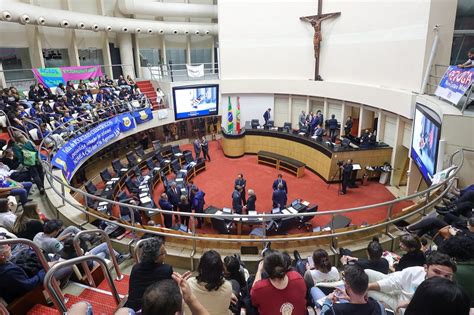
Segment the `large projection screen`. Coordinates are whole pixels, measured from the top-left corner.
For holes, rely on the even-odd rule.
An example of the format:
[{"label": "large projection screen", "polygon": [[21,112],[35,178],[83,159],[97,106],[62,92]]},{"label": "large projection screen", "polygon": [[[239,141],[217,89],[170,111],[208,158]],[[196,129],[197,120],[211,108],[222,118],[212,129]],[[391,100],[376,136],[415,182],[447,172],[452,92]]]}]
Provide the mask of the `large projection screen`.
[{"label": "large projection screen", "polygon": [[219,87],[216,83],[212,85],[203,85],[187,86],[173,87],[173,99],[175,116],[175,120],[194,118],[213,115],[217,115],[218,111],[219,91]]},{"label": "large projection screen", "polygon": [[431,185],[433,176],[436,172],[438,151],[439,147],[439,142],[441,127],[439,120],[436,116],[437,115],[429,112],[431,111],[418,104],[416,105],[413,123],[413,134],[412,141],[411,156],[421,173],[426,182]]}]

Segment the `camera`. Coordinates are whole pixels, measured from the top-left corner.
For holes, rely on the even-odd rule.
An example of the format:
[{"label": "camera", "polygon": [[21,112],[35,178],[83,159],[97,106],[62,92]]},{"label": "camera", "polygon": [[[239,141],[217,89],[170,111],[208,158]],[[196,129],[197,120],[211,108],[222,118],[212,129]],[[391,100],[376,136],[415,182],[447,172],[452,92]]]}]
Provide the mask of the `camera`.
[{"label": "camera", "polygon": [[342,161],[337,161],[337,166],[341,167],[342,166],[344,165],[344,162]]}]

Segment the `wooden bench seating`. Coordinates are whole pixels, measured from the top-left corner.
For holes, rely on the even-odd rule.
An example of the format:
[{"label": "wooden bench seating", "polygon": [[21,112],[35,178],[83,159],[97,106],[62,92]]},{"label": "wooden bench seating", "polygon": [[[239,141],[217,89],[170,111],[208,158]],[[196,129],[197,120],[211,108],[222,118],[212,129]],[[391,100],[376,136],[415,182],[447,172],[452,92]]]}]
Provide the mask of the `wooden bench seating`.
[{"label": "wooden bench seating", "polygon": [[259,164],[266,164],[274,167],[279,170],[283,169],[293,174],[299,178],[304,176],[304,170],[306,165],[303,163],[294,159],[286,157],[281,155],[266,151],[259,151],[257,155]]}]

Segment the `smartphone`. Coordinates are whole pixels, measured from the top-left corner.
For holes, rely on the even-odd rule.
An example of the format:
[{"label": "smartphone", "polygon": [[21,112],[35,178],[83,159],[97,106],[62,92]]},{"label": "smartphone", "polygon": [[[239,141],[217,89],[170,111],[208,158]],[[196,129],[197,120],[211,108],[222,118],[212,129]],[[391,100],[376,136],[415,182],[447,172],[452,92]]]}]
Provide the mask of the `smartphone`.
[{"label": "smartphone", "polygon": [[312,256],[308,256],[307,258],[307,262],[308,262],[310,268],[313,269],[315,268],[314,262]]}]

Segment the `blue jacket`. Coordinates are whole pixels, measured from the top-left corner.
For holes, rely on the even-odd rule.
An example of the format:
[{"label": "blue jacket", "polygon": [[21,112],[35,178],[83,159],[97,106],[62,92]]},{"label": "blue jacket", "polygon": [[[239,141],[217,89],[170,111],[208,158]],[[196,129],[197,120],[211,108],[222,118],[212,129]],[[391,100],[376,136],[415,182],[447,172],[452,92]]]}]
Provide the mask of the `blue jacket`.
[{"label": "blue jacket", "polygon": [[205,202],[204,197],[205,193],[199,189],[194,196],[193,203],[193,208],[196,210],[202,211],[204,207]]},{"label": "blue jacket", "polygon": [[0,264],[0,296],[4,298],[7,303],[13,302],[11,301],[22,296],[28,292],[33,290],[37,286],[42,284],[44,279],[45,273],[43,269],[36,275],[32,277],[28,277],[28,276],[22,268],[12,263],[6,263],[4,264]]},{"label": "blue jacket", "polygon": [[164,199],[161,199],[160,197],[159,204],[160,208],[163,210],[173,210],[173,206],[168,200]]},{"label": "blue jacket", "polygon": [[[272,187],[274,191],[277,190],[278,186],[279,182],[280,183],[279,179],[276,179],[273,183]],[[286,193],[287,195],[288,191],[288,190],[286,182],[283,178],[281,181],[281,182],[283,186],[283,189]]]},{"label": "blue jacket", "polygon": [[269,119],[270,121],[270,118],[271,116],[269,111],[268,110],[266,111],[265,112],[263,116],[266,123]]},{"label": "blue jacket", "polygon": [[287,195],[284,190],[275,190],[272,195],[273,207],[278,207],[283,208],[286,206],[287,202]]},{"label": "blue jacket", "polygon": [[328,128],[331,129],[337,129],[338,125],[338,123],[336,119],[329,119],[327,123],[328,123]]},{"label": "blue jacket", "polygon": [[232,207],[235,211],[237,213],[241,214],[243,206],[242,203],[242,199],[240,191],[234,190],[232,194]]}]

